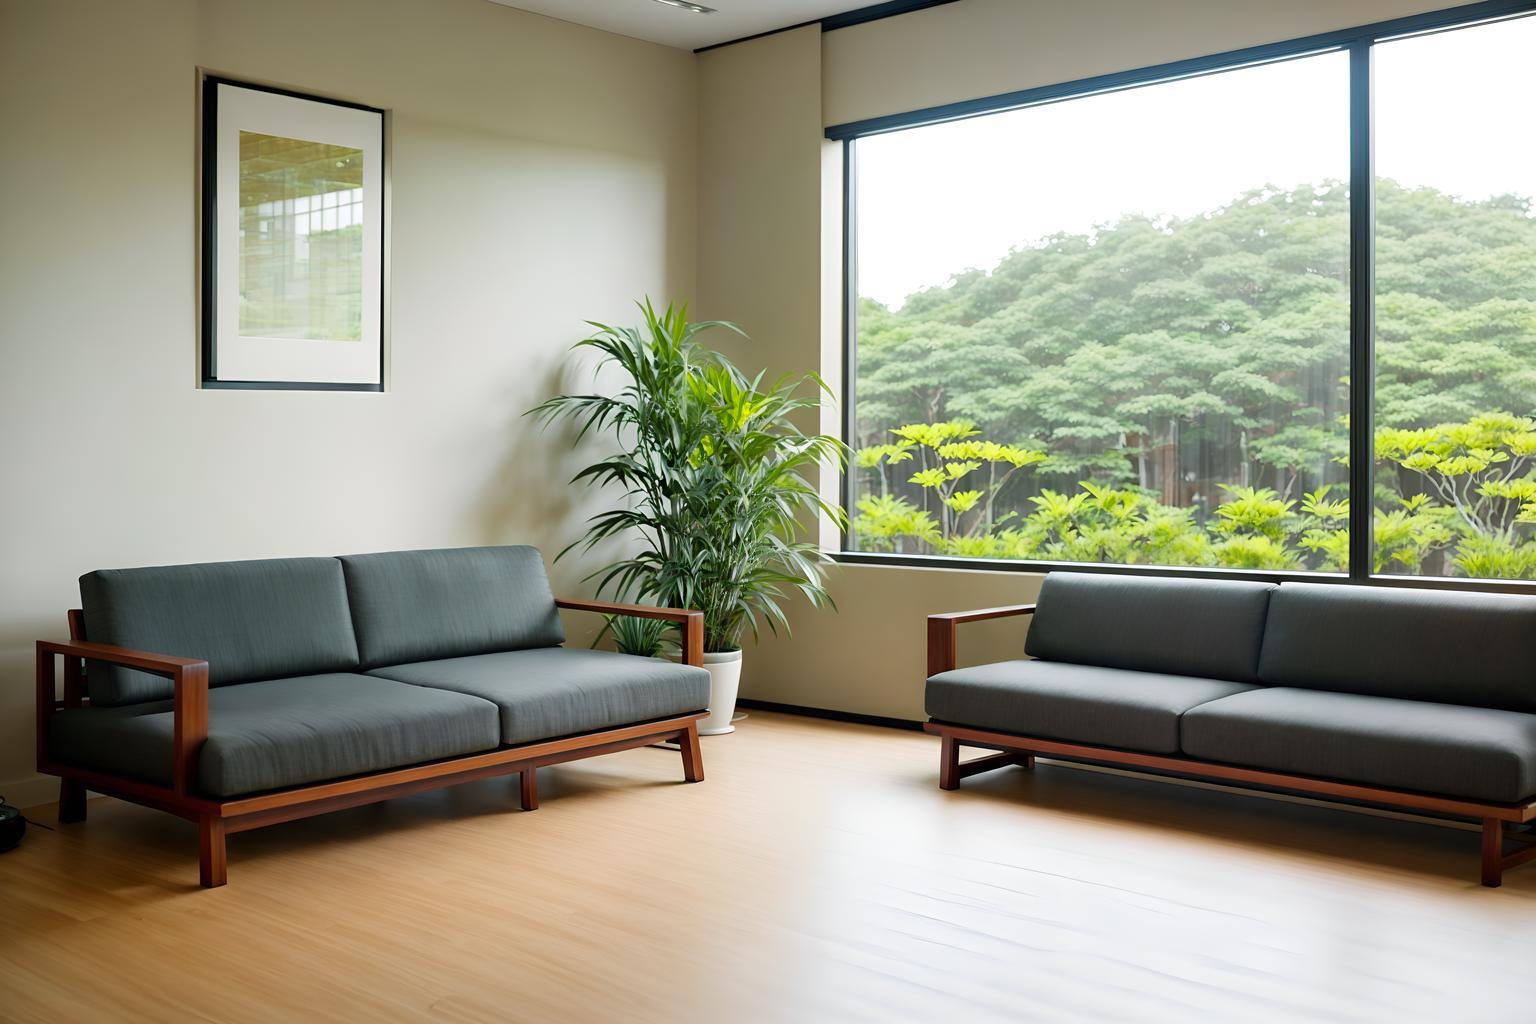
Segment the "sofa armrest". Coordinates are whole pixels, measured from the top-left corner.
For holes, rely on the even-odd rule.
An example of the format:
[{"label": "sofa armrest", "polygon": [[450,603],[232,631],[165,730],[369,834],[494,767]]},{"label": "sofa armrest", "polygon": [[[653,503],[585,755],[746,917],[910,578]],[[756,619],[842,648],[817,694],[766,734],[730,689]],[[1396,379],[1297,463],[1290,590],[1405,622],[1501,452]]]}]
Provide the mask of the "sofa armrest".
[{"label": "sofa armrest", "polygon": [[619,615],[672,621],[678,623],[685,664],[698,667],[703,666],[703,613],[697,610],[628,604],[597,600],[556,598],[557,607],[575,610],[590,611],[608,615]]},{"label": "sofa armrest", "polygon": [[957,667],[956,627],[960,624],[1012,616],[1020,616],[1035,613],[1036,604],[1006,606],[949,613],[939,613],[928,616],[927,639],[927,651],[928,677]]},{"label": "sofa armrest", "polygon": [[38,641],[36,647],[37,755],[40,765],[47,758],[49,717],[56,707],[54,668],[54,657],[102,662],[170,678],[173,683],[173,786],[179,795],[189,792],[195,777],[196,757],[208,733],[208,663],[204,660],[156,654],[85,641]]}]

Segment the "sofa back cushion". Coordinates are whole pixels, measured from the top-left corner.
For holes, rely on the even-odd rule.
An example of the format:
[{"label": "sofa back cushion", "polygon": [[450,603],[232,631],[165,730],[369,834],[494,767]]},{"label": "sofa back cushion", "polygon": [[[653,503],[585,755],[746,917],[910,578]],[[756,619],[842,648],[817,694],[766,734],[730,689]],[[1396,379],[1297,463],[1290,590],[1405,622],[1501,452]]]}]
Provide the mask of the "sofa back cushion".
[{"label": "sofa back cushion", "polygon": [[539,551],[528,545],[396,552],[341,557],[362,661],[368,668],[503,651],[556,646],[566,639]]},{"label": "sofa back cushion", "polygon": [[1271,600],[1259,673],[1265,684],[1532,712],[1536,712],[1536,597],[1365,586],[1285,583]]},{"label": "sofa back cushion", "polygon": [[[355,669],[360,664],[340,562],[333,558],[294,558],[93,571],[79,579],[87,640],[164,655],[201,658],[208,662],[210,686]],[[168,699],[174,691],[170,679],[98,663],[87,664],[87,690],[93,705],[113,706]]]},{"label": "sofa back cushion", "polygon": [[1038,659],[1250,683],[1257,682],[1261,639],[1268,602],[1276,586],[1265,583],[1162,578],[1058,571],[1047,574],[1027,636],[1026,653]]}]

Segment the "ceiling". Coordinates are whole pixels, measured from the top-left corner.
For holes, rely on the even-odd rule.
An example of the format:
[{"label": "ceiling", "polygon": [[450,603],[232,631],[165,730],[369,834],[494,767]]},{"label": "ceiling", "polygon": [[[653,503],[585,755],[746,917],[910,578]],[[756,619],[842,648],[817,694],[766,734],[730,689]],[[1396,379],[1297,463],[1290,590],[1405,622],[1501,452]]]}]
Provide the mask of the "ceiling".
[{"label": "ceiling", "polygon": [[712,14],[698,14],[651,0],[490,0],[492,2],[623,35],[685,49],[695,49],[819,19],[870,5],[874,0],[696,0],[717,10]]}]

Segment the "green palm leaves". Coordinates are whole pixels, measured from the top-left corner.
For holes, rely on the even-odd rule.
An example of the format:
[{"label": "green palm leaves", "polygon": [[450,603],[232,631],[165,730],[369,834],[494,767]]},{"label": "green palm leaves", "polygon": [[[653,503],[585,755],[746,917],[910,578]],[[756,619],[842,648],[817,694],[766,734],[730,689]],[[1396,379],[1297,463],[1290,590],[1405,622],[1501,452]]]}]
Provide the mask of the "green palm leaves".
[{"label": "green palm leaves", "polygon": [[827,388],[815,374],[765,381],[762,374],[750,378],[696,339],[703,330],[722,329],[744,335],[736,324],[686,321],[686,307],[669,306],[659,313],[648,300],[639,305],[645,322],[637,328],[592,324],[597,333],[576,345],[601,352],[602,363],[621,372],[627,383],[615,394],[560,395],[529,411],[546,423],[561,419],[577,425],[579,437],[593,432],[610,436],[619,450],[580,471],[573,480],[621,489],[627,500],[590,518],[585,536],[567,548],[589,550],[604,540],[623,538],[635,552],[594,572],[600,591],[704,611],[706,651],[736,650],[746,630],[789,628],[782,601],[797,592],[816,606],[831,603],[823,582],[824,557],[817,546],[799,539],[821,514],[842,525],[843,510],[823,500],[812,479],[821,466],[841,467],[846,451],[836,437],[802,432],[794,422],[821,410]]}]

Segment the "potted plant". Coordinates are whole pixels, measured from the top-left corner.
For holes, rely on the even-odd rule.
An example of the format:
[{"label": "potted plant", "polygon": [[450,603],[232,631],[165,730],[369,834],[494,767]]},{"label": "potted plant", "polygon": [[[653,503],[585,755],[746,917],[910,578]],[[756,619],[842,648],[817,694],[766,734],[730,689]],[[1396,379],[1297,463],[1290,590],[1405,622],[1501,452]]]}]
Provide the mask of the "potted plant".
[{"label": "potted plant", "polygon": [[594,642],[593,647],[606,635],[612,635],[616,649],[622,653],[643,657],[661,657],[665,648],[665,636],[672,624],[664,620],[643,618],[625,615],[608,616],[605,627]]},{"label": "potted plant", "polygon": [[781,601],[796,591],[816,606],[832,603],[824,585],[825,555],[801,535],[819,514],[844,523],[843,510],[824,501],[805,473],[823,465],[841,466],[846,448],[834,436],[804,433],[793,420],[821,408],[826,385],[813,373],[764,383],[763,374],[748,378],[726,358],[700,345],[696,336],[712,327],[745,334],[727,322],[687,322],[686,307],[669,306],[659,314],[648,300],[640,305],[645,322],[637,328],[592,323],[597,332],[576,346],[601,352],[601,363],[618,369],[628,380],[616,394],[561,395],[530,410],[547,423],[561,418],[575,423],[581,436],[602,432],[615,440],[618,450],[583,469],[572,480],[621,487],[628,499],[590,518],[585,535],[560,554],[618,537],[632,545],[630,554],[593,572],[599,592],[703,611],[705,664],[712,678],[711,715],[701,726],[701,735],[730,732],[741,668],[741,642],[748,631],[789,629]]}]

